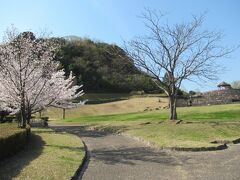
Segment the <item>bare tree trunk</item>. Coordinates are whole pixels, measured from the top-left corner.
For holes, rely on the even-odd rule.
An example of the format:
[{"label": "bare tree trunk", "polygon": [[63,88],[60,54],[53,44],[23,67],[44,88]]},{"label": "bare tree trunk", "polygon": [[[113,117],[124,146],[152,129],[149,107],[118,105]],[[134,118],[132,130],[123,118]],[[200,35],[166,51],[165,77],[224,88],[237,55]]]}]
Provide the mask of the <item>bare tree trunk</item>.
[{"label": "bare tree trunk", "polygon": [[63,119],[65,119],[65,108],[63,108]]},{"label": "bare tree trunk", "polygon": [[21,127],[21,112],[16,114],[16,118],[18,123],[18,127]]},{"label": "bare tree trunk", "polygon": [[172,120],[177,120],[177,116],[176,105],[176,96],[174,95],[170,95],[169,98],[169,106],[170,112],[169,110],[170,115],[169,113],[169,119]]},{"label": "bare tree trunk", "polygon": [[27,118],[26,110],[25,95],[23,91],[21,93],[21,113],[20,111],[21,117],[21,126],[22,128],[26,128]]},{"label": "bare tree trunk", "polygon": [[21,126],[22,128],[26,128],[26,121],[27,123],[26,112],[25,107],[26,106],[22,105],[21,112]]},{"label": "bare tree trunk", "polygon": [[27,113],[26,121],[27,119],[27,123],[30,127],[31,114],[31,109],[29,108],[28,107],[27,111],[26,115]]}]

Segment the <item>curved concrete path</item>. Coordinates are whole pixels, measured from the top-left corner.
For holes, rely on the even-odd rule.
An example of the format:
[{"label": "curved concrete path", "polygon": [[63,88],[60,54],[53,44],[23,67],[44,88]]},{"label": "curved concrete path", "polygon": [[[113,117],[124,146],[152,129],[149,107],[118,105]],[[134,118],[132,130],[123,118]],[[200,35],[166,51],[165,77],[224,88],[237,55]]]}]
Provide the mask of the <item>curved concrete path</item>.
[{"label": "curved concrete path", "polygon": [[206,180],[212,179],[217,180],[236,180],[240,179],[240,145],[232,145],[229,149],[220,151],[208,152],[181,152],[166,150],[157,151],[146,146],[142,143],[127,137],[116,135],[102,133],[94,131],[89,131],[81,126],[55,126],[54,128],[58,131],[66,131],[80,136],[87,146],[90,152],[90,161],[83,175],[83,180],[154,180],[180,180],[184,179],[191,180],[201,179]]}]

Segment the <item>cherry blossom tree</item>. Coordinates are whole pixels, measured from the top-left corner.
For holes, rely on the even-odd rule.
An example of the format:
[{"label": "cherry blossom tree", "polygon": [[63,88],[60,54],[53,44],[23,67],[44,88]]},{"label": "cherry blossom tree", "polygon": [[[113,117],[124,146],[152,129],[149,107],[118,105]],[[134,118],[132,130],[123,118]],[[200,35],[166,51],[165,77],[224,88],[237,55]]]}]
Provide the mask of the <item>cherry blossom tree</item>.
[{"label": "cherry blossom tree", "polygon": [[18,33],[11,31],[6,34],[6,39],[0,47],[0,96],[1,108],[14,114],[19,114],[21,118],[21,127],[26,127],[26,124],[30,122],[31,114],[39,111],[48,106],[76,98],[82,95],[83,93],[80,86],[74,84],[74,77],[71,73],[69,77],[65,77],[65,72],[61,68],[59,71],[60,63],[54,60],[56,52],[58,49],[57,43],[48,39],[37,39],[34,34],[30,32]]}]

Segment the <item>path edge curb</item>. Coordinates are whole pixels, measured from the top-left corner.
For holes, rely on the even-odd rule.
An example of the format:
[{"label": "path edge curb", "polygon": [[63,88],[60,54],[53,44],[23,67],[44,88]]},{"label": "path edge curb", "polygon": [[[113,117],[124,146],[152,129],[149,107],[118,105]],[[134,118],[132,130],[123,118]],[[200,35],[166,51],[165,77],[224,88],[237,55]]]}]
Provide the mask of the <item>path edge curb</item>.
[{"label": "path edge curb", "polygon": [[88,147],[87,147],[85,142],[79,137],[82,142],[84,146],[84,148],[85,154],[83,159],[79,167],[76,171],[74,175],[71,178],[71,180],[77,180],[82,179],[83,176],[85,171],[87,168],[89,163],[90,157],[90,151],[88,149]]},{"label": "path edge curb", "polygon": [[[82,139],[81,137],[76,134],[67,132],[68,131],[64,131],[64,132],[75,135],[78,137],[83,144],[84,148],[84,153],[85,151],[83,159],[80,165],[77,170],[76,170],[74,174],[70,179],[73,180],[81,180],[84,174],[84,173],[88,166],[90,159],[90,152],[86,144]],[[53,132],[57,132],[58,131],[54,128],[57,126],[51,125],[47,127],[51,129],[55,131]],[[60,127],[62,127],[61,124]]]}]

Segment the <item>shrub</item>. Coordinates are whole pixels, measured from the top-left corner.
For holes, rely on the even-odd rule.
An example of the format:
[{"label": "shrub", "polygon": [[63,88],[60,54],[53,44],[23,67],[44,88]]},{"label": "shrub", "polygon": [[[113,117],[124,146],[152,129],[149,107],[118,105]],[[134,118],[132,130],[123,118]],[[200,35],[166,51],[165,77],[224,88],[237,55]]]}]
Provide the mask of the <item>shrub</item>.
[{"label": "shrub", "polygon": [[17,124],[13,123],[3,123],[5,124],[0,124],[0,159],[3,159],[14,154],[20,150],[26,145],[30,131],[30,127],[29,127],[25,129],[21,129],[17,127]]},{"label": "shrub", "polygon": [[138,91],[131,91],[130,94],[133,95],[142,95],[146,93],[142,90]]}]

